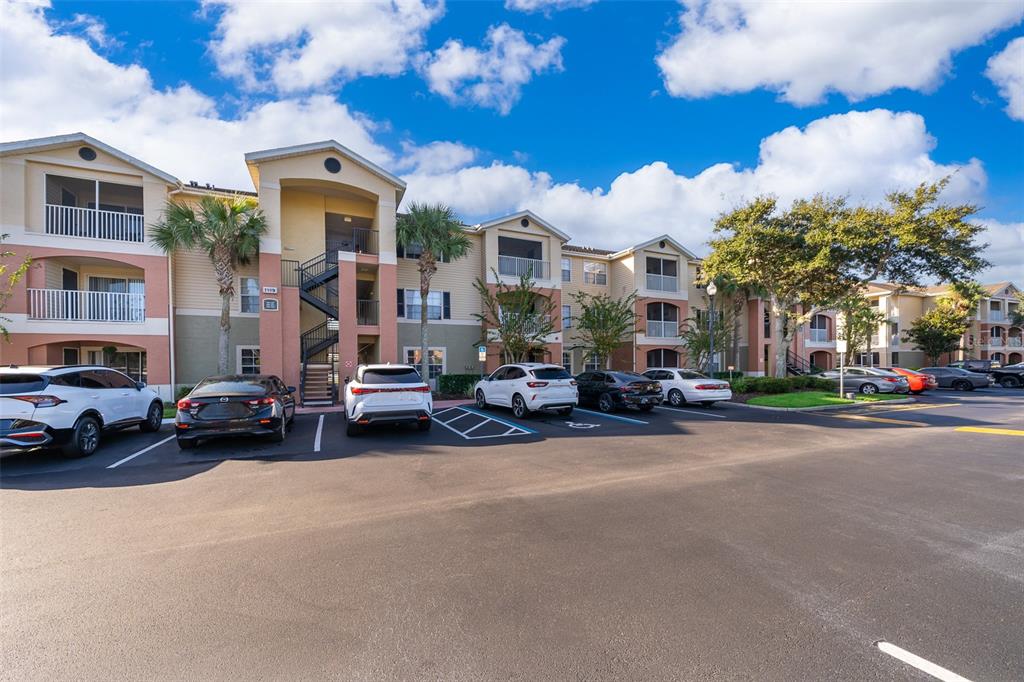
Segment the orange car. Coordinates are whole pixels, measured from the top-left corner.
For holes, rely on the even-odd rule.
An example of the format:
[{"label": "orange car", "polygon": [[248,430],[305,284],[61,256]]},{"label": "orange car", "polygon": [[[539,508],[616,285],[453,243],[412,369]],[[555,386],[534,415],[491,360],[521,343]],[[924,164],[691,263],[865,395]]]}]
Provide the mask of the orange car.
[{"label": "orange car", "polygon": [[919,394],[928,389],[935,389],[938,387],[937,380],[933,375],[926,374],[913,370],[896,367],[886,367],[881,369],[893,372],[907,377],[910,391],[913,394]]}]

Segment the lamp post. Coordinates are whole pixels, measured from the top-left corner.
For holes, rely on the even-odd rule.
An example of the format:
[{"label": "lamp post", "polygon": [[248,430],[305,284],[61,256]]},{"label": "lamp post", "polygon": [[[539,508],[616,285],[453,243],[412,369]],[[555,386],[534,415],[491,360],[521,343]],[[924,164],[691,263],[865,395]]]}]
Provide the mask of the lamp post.
[{"label": "lamp post", "polygon": [[708,284],[706,289],[709,297],[708,326],[709,330],[709,374],[713,378],[716,368],[716,364],[714,354],[714,330],[713,326],[714,310],[714,298],[717,292],[717,287],[713,281]]}]

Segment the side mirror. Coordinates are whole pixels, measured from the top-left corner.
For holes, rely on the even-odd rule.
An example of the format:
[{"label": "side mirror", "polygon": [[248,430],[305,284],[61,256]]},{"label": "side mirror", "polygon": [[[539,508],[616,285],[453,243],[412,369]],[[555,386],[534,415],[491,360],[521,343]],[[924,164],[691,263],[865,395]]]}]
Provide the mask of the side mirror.
[{"label": "side mirror", "polygon": [[140,391],[146,387],[146,383],[142,381],[138,381],[137,383],[136,381],[136,389]]},{"label": "side mirror", "polygon": [[287,386],[287,389],[289,393],[295,393],[297,389],[296,388],[295,386]]}]

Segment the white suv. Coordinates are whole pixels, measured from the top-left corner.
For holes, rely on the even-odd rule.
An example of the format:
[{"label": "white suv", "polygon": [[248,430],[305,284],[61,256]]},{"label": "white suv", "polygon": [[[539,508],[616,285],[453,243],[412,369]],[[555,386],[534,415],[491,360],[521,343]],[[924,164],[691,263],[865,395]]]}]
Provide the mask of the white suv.
[{"label": "white suv", "polygon": [[357,367],[354,380],[345,379],[344,404],[347,421],[346,433],[350,436],[357,435],[365,425],[380,424],[416,423],[420,431],[428,431],[432,423],[432,397],[430,389],[415,368],[409,365],[371,364]]},{"label": "white suv", "polygon": [[0,368],[0,452],[7,454],[47,447],[60,447],[67,457],[89,456],[99,447],[102,430],[138,425],[143,431],[152,432],[160,428],[163,417],[163,405],[157,393],[118,371],[100,366],[17,367],[13,366]]},{"label": "white suv", "polygon": [[487,377],[476,384],[474,392],[477,408],[484,409],[491,405],[509,406],[517,418],[527,417],[533,411],[550,409],[563,416],[571,415],[574,408],[578,403],[577,381],[561,366],[542,363],[519,363],[500,367]]}]

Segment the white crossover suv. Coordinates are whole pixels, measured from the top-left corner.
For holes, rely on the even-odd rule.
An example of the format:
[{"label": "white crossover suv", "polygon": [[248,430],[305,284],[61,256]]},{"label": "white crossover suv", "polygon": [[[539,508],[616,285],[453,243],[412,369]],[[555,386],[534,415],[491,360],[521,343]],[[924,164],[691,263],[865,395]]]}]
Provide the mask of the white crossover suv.
[{"label": "white crossover suv", "polygon": [[346,433],[350,436],[358,435],[366,425],[415,423],[421,431],[429,430],[432,423],[432,397],[430,389],[415,368],[409,365],[369,364],[357,366],[354,379],[346,379],[344,395],[344,405],[347,421]]},{"label": "white crossover suv", "polygon": [[673,406],[680,406],[686,403],[698,403],[706,407],[711,406],[714,402],[730,400],[732,396],[730,384],[726,381],[710,378],[696,370],[673,368],[652,368],[643,373],[645,377],[658,381],[662,387],[665,402]]},{"label": "white crossover suv", "polygon": [[138,425],[143,431],[152,432],[160,428],[163,417],[163,405],[157,393],[119,371],[100,366],[86,365],[46,367],[31,366],[22,367],[12,366],[0,368],[0,453],[7,454],[48,447],[59,447],[67,457],[90,456],[99,446],[103,430],[121,428]]},{"label": "white crossover suv", "polygon": [[484,409],[492,405],[510,407],[517,418],[527,417],[531,412],[541,410],[554,410],[558,415],[569,416],[578,403],[577,381],[561,366],[542,363],[520,363],[502,366],[476,384],[474,394],[477,408]]}]

